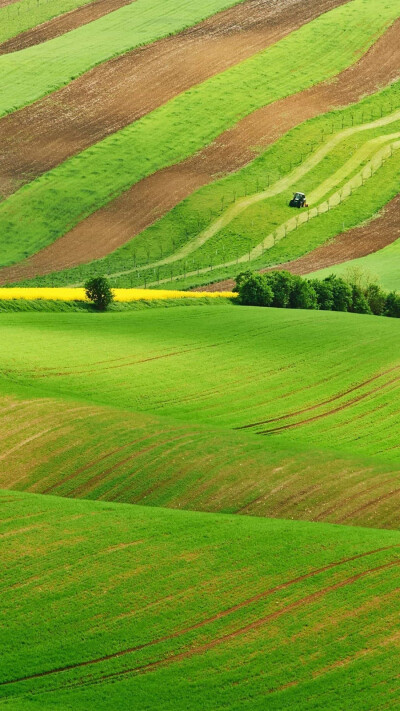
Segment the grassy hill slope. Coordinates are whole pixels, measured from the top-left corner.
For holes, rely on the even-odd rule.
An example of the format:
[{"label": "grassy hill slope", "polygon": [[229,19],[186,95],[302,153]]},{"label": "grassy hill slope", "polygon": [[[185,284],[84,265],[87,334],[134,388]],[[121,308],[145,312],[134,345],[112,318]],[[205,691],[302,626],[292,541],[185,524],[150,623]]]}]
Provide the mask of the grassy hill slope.
[{"label": "grassy hill slope", "polygon": [[399,688],[397,669],[398,634],[392,627],[400,612],[397,591],[400,550],[400,533],[294,522],[211,515],[75,501],[5,492],[1,494],[4,561],[2,580],[2,598],[7,621],[6,637],[2,636],[1,709],[108,709],[129,705],[134,697],[138,709],[167,710],[194,709],[267,709],[343,709],[343,695],[356,711],[368,708],[396,708]]}]

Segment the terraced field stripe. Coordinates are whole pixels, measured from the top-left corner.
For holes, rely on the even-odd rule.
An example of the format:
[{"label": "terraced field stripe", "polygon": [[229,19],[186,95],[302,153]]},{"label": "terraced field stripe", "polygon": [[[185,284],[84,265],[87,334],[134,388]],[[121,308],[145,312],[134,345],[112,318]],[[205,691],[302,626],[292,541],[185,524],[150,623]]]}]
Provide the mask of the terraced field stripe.
[{"label": "terraced field stripe", "polygon": [[[190,29],[100,65],[62,89],[29,106],[2,119],[0,123],[0,137],[3,145],[0,157],[0,193],[7,195],[15,191],[19,186],[61,163],[73,154],[78,153],[148,113],[175,96],[259,52],[324,12],[339,4],[343,4],[343,0],[326,0],[304,4],[299,0],[293,3],[273,5],[246,0]],[[18,148],[13,139],[18,134]]]},{"label": "terraced field stripe", "polygon": [[[381,166],[384,160],[392,156],[394,151],[400,149],[400,132],[372,139],[356,152],[346,164],[309,195],[310,209],[278,226],[274,233],[266,235],[260,244],[233,261],[220,263],[224,267],[231,266],[258,258],[267,249],[273,246],[289,232],[341,203],[345,198],[350,196],[354,190],[363,185]],[[207,229],[176,252],[162,260],[148,264],[147,268],[157,268],[183,259],[197,250],[233,221],[250,206],[286,191],[316,166],[342,141],[355,133],[392,123],[400,120],[400,110],[394,114],[371,123],[347,129],[338,134],[307,159],[291,173],[263,192],[240,199],[232,206]],[[343,179],[354,172],[374,150],[372,157],[349,181],[343,184]],[[340,184],[340,189],[330,195],[329,199],[317,206],[313,206]],[[208,272],[208,268],[201,268],[187,274],[189,276]],[[122,273],[113,273],[111,277],[118,276]],[[384,148],[378,148],[381,143]]]},{"label": "terraced field stripe", "polygon": [[189,0],[137,0],[107,15],[52,40],[14,53],[0,56],[0,116],[21,108],[60,88],[97,65],[138,47],[146,45],[156,40],[179,32],[243,0],[199,0],[196,4]]},{"label": "terraced field stripe", "polygon": [[[0,55],[15,52],[45,42],[98,19],[136,0],[78,0],[77,4],[82,6],[77,8],[61,10],[59,14],[45,21],[34,22],[30,6],[25,12],[29,11],[26,23],[18,26],[18,31],[8,30],[7,20],[2,34],[0,29]],[[11,37],[2,41],[4,31]],[[18,14],[18,21],[21,15]]]},{"label": "terraced field stripe", "polygon": [[213,182],[216,174],[224,174],[238,169],[254,159],[254,146],[267,147],[290,129],[306,120],[336,107],[347,105],[359,100],[363,95],[373,93],[388,81],[393,81],[400,73],[400,48],[397,40],[400,27],[399,20],[377,42],[358,63],[338,76],[334,83],[320,84],[308,90],[274,103],[252,114],[238,123],[233,129],[224,133],[212,144],[191,158],[169,168],[159,171],[138,183],[102,209],[98,210],[48,247],[19,265],[0,270],[0,284],[25,279],[102,258],[134,237],[200,187]]}]

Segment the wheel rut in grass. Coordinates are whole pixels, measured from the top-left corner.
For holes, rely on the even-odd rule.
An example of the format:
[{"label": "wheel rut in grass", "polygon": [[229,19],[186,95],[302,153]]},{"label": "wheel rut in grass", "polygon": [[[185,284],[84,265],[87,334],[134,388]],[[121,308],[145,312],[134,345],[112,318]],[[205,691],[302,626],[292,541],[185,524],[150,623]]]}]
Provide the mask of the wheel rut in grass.
[{"label": "wheel rut in grass", "polygon": [[95,1],[54,18],[20,34],[0,44],[0,55],[15,52],[41,43],[50,40],[77,28],[94,21],[105,15],[133,2],[137,0],[93,0]]},{"label": "wheel rut in grass", "polygon": [[[345,558],[315,569],[263,591],[199,622],[156,639],[103,656],[44,671],[18,678],[0,682],[0,686],[6,686],[20,682],[41,678],[97,664],[121,657],[180,637],[190,632],[219,620],[255,603],[262,601],[275,593],[288,588],[315,576],[349,563],[377,554],[398,548],[399,544],[393,544]],[[352,583],[371,574],[400,564],[400,559],[398,558],[375,567],[369,568],[341,581],[315,592],[288,605],[233,632],[213,640],[206,644],[188,651],[133,669],[125,670],[121,673],[128,673],[146,670],[170,661],[176,661],[206,650],[232,638],[256,628],[298,607],[321,597],[331,591]],[[109,676],[118,676],[121,672],[116,673],[102,678],[109,678]]]},{"label": "wheel rut in grass", "polygon": [[111,134],[132,123],[182,92],[202,82],[266,48],[326,11],[344,4],[349,0],[311,0],[305,8],[301,0],[288,0],[278,3],[267,0],[247,0],[242,3],[212,17],[202,23],[179,34],[158,41],[101,64],[61,89],[33,104],[3,118],[0,122],[0,194],[7,196],[19,187]]},{"label": "wheel rut in grass", "polygon": [[[400,75],[400,46],[398,42],[400,20],[397,20],[358,63],[343,72],[332,81],[323,83],[258,110],[238,123],[234,128],[224,133],[213,143],[197,154],[174,166],[159,171],[138,183],[111,203],[94,213],[61,238],[23,262],[0,270],[0,283],[6,283],[49,273],[103,257],[130,240],[196,190],[214,181],[217,176],[238,170],[255,157],[254,146],[265,148],[292,128],[306,120],[328,111],[360,100],[362,96],[376,91]],[[15,120],[16,113],[0,122],[0,134],[7,120]],[[8,179],[13,179],[11,167]]]}]

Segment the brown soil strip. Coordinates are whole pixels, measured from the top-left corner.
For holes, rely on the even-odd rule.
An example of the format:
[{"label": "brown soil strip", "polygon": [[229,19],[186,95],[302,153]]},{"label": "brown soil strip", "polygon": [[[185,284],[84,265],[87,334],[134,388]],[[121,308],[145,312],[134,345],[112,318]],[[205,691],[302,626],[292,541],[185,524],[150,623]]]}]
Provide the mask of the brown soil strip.
[{"label": "brown soil strip", "polygon": [[41,43],[57,37],[81,26],[89,23],[136,0],[96,0],[84,6],[63,14],[18,35],[0,44],[0,55],[18,51]]},{"label": "brown soil strip", "polygon": [[[160,171],[140,182],[108,205],[96,212],[54,243],[18,265],[0,270],[0,284],[45,274],[87,262],[105,256],[134,237],[194,191],[216,179],[218,175],[229,173],[242,167],[255,157],[255,147],[265,148],[299,123],[332,109],[358,101],[366,94],[374,92],[400,75],[400,44],[398,40],[400,21],[398,19],[357,64],[344,71],[334,81],[321,84],[258,110],[221,135],[213,144],[179,164]],[[5,118],[0,124],[0,137],[4,136],[7,151],[0,163],[0,191],[10,192],[10,185],[29,179],[59,161],[68,137],[70,152],[75,152],[84,138],[85,128],[77,117],[74,121],[74,130],[59,123],[60,106],[54,108],[54,102],[76,91],[77,81],[64,90],[29,108]],[[237,34],[225,36],[222,31],[222,39],[215,40],[219,62],[226,40],[237,61],[242,58]],[[107,99],[103,96],[111,131],[119,127],[114,121],[118,107],[123,112],[126,99],[112,111]],[[201,55],[199,48],[189,63],[189,68],[177,67],[186,77],[191,66],[189,85],[193,84],[198,73],[193,71],[193,61],[198,62]],[[78,95],[78,108],[71,111],[93,110],[94,95],[87,86],[88,99],[84,101]],[[96,139],[97,118],[93,116],[89,143]],[[104,66],[102,71],[109,72],[126,58],[121,58]],[[218,63],[212,64],[213,53],[208,42],[202,39],[215,72]],[[239,36],[249,41],[254,34],[244,32],[240,26]],[[148,81],[148,90],[150,94],[155,92],[154,82]],[[160,84],[166,81],[165,72],[160,72]],[[281,35],[283,19],[280,15],[278,28]],[[140,94],[136,89],[133,96],[138,103]],[[158,50],[157,56],[165,60],[163,52]],[[235,11],[250,8],[247,3]],[[100,127],[102,132],[105,124],[102,117]],[[65,110],[71,115],[68,102]],[[110,76],[109,87],[114,86]],[[83,123],[88,119],[84,113]],[[171,62],[176,72],[176,63]],[[51,125],[47,125],[51,115]],[[148,111],[151,103],[149,96]]]},{"label": "brown soil strip", "polygon": [[[183,91],[230,67],[264,49],[315,17],[337,6],[344,4],[346,0],[328,0],[308,2],[306,10],[300,0],[290,0],[277,4],[269,0],[248,0],[242,4],[208,19],[199,25],[180,34],[139,49],[100,65],[60,90],[29,106],[5,117],[0,122],[0,194],[7,196],[26,183],[107,136],[140,118]],[[184,174],[166,195],[179,201],[181,192],[188,184],[191,192],[199,185],[192,177],[192,186]],[[82,263],[88,260],[87,246],[82,251],[76,258],[71,255],[71,263]],[[171,208],[168,200],[157,207],[151,218]],[[200,183],[209,182],[210,177],[207,172]],[[129,218],[124,228],[131,234]],[[156,193],[164,192],[165,182]],[[111,250],[118,244],[110,241]],[[107,253],[104,242],[101,254]],[[148,198],[151,204],[154,188]]]},{"label": "brown soil strip", "polygon": [[[2,686],[42,677],[70,670],[95,664],[129,654],[160,643],[174,639],[189,632],[202,627],[229,615],[247,606],[264,599],[277,592],[322,573],[350,562],[393,549],[398,548],[400,544],[393,544],[349,557],[333,562],[271,588],[241,602],[200,622],[193,625],[152,641],[97,658],[62,667],[7,681],[0,682],[0,686]],[[395,564],[400,564],[400,560],[396,560],[362,572],[348,580],[353,580],[366,575],[374,571],[391,566]],[[343,586],[348,581],[344,580],[327,589]],[[318,591],[315,595],[320,595],[324,591]],[[294,604],[300,604],[301,600]],[[240,630],[233,634],[238,634]]]},{"label": "brown soil strip", "polygon": [[12,4],[19,1],[20,0],[0,0],[0,8],[2,8]]},{"label": "brown soil strip", "polygon": [[[273,270],[287,270],[294,274],[303,275],[344,262],[369,255],[382,249],[400,238],[400,193],[382,210],[376,218],[364,225],[349,230],[337,236],[325,244],[295,260],[277,265],[273,267],[259,270],[263,273]],[[231,291],[235,284],[234,279],[229,279],[198,288],[195,291]]]},{"label": "brown soil strip", "polygon": [[81,151],[145,115],[182,92],[264,49],[317,16],[337,6],[345,4],[346,0],[315,0],[308,2],[306,9],[302,0],[287,0],[277,3],[272,0],[247,0],[241,4],[214,16],[200,24],[181,33],[137,49],[97,66],[65,87],[35,103],[3,118],[0,122],[0,194],[9,195],[18,187],[66,160],[70,156]]}]

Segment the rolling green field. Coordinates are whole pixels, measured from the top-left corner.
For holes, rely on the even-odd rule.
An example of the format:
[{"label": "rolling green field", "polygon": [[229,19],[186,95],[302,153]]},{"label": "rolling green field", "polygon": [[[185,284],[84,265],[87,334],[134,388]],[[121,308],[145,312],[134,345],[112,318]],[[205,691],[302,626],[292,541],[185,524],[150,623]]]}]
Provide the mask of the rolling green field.
[{"label": "rolling green field", "polygon": [[399,291],[400,287],[400,240],[396,241],[384,248],[374,253],[362,258],[356,259],[336,265],[326,270],[320,270],[314,274],[319,278],[326,276],[327,272],[340,275],[352,269],[356,268],[373,278],[377,279],[384,289]]},{"label": "rolling green field", "polygon": [[[1,240],[3,266],[15,262],[37,251],[52,242],[94,211],[143,178],[194,153],[244,116],[262,106],[328,78],[355,62],[377,37],[400,12],[400,0],[388,0],[379,16],[373,11],[371,3],[364,0],[354,1],[323,15],[263,52],[184,93],[135,123],[105,139],[24,187],[0,205],[0,234],[7,236]],[[295,68],[292,64],[293,55],[303,56],[303,63]],[[117,12],[135,8],[136,3]],[[265,82],[260,82],[260,76],[265,76]],[[321,61],[321,47],[325,50]]]},{"label": "rolling green field", "polygon": [[398,413],[400,324],[398,320],[330,312],[313,312],[221,306],[177,307],[171,311],[167,309],[105,314],[1,314],[3,338],[0,347],[1,380],[0,389],[4,394],[19,394],[31,397],[65,397],[91,404],[114,407],[131,412],[159,415],[188,423],[239,430],[255,438],[284,445],[288,443],[335,450],[353,455],[378,456],[381,461],[396,461],[398,457]]},{"label": "rolling green field", "polygon": [[[343,693],[353,709],[396,708],[399,690],[397,662],[399,598],[397,593],[400,558],[400,533],[296,522],[201,514],[107,504],[71,501],[3,491],[1,501],[4,515],[1,527],[5,557],[2,580],[3,609],[7,617],[7,634],[2,640],[1,708],[10,709],[111,709],[130,705],[132,698],[139,709],[188,709],[219,709],[316,709],[343,709]],[[365,684],[371,674],[375,683]]]},{"label": "rolling green field", "polygon": [[[195,3],[185,0],[138,0],[92,22],[42,44],[25,49],[19,52],[0,56],[0,116],[22,107],[59,88],[100,63],[138,47],[183,30],[220,11],[234,5],[244,0],[199,0]],[[388,0],[393,4],[394,0]]]},{"label": "rolling green field", "polygon": [[[242,293],[212,298],[176,291],[119,292],[105,313],[86,301],[85,289],[3,290],[0,301],[0,711],[395,711],[399,708],[400,434],[400,319],[329,310],[328,298],[320,297],[321,310],[240,306]],[[299,0],[256,0],[244,6],[244,23],[203,34],[216,62],[240,56],[239,27],[251,37],[265,18],[273,45],[184,92],[0,200],[0,267],[13,265],[47,247],[143,179],[173,165],[177,178],[156,196],[158,175],[147,191],[149,215],[176,203],[188,156],[208,183],[137,236],[136,216],[121,210],[121,225],[132,224],[132,239],[103,259],[27,281],[28,286],[82,286],[89,276],[104,274],[112,286],[184,289],[295,259],[347,230],[373,218],[400,190],[400,77],[368,96],[386,75],[395,79],[400,56],[392,41],[397,25],[381,37],[400,16],[400,0],[350,0],[290,33]],[[55,91],[100,63],[147,44],[172,35],[245,0],[134,0],[128,5],[50,41],[0,57],[0,152],[7,115]],[[227,175],[223,160],[212,171],[201,151],[256,110],[290,96],[303,117],[358,95],[365,98],[297,125],[267,148],[235,144],[227,161],[249,164]],[[87,0],[20,0],[0,8],[0,42],[85,4]],[[359,266],[388,289],[399,288],[399,240],[370,256],[316,273],[321,277]],[[15,148],[49,122],[47,101],[16,116]],[[60,244],[75,243],[76,252],[65,262],[58,244],[35,261],[39,272],[94,256],[74,233]],[[58,104],[54,101],[65,144],[82,126],[77,109]],[[95,131],[108,87],[97,85],[85,115]],[[130,234],[116,236],[106,219],[98,244],[121,244]],[[308,204],[303,211],[287,206],[294,190],[305,190]],[[370,289],[371,309],[379,314],[388,299]],[[379,41],[377,52],[339,79],[338,74],[357,63]],[[345,287],[355,310],[362,311],[355,286]],[[366,76],[375,56],[383,58],[377,77]],[[149,95],[160,79],[148,61]],[[301,107],[302,92],[326,80],[322,88],[307,94],[308,107]],[[9,178],[14,168],[6,157],[0,168]],[[197,28],[193,65],[202,55]],[[172,47],[177,72],[184,55]],[[230,152],[236,130],[220,150]],[[309,2],[312,16],[326,7]],[[266,280],[255,276],[248,289]]]}]

